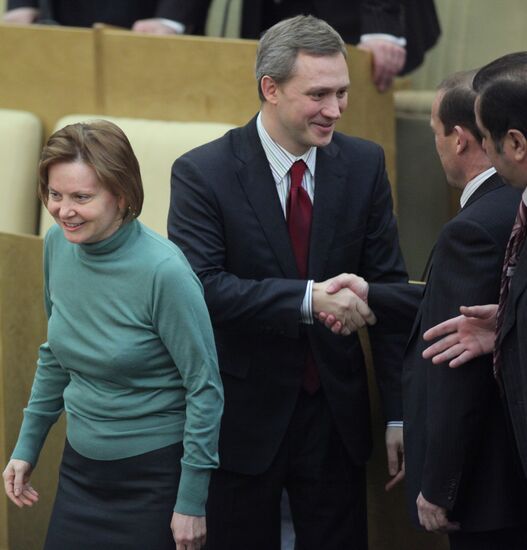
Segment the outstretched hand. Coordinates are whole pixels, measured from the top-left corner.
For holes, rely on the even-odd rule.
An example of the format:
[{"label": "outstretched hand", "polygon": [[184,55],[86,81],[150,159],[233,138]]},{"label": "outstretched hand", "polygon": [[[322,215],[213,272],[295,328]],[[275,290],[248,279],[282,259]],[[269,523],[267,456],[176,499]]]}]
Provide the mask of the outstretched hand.
[{"label": "outstretched hand", "polygon": [[430,341],[436,338],[442,338],[423,351],[422,358],[431,359],[433,363],[437,364],[449,361],[449,366],[455,368],[481,355],[490,353],[494,350],[497,305],[491,304],[482,306],[460,307],[461,315],[443,322],[426,331],[423,336],[424,340]]}]

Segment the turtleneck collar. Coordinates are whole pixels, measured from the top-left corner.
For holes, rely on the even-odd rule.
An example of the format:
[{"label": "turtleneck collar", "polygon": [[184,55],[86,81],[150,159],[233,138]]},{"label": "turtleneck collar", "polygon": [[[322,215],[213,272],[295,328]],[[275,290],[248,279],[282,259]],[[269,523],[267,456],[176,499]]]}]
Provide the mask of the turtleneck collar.
[{"label": "turtleneck collar", "polygon": [[139,222],[135,219],[130,222],[126,223],[117,229],[114,233],[104,240],[93,243],[85,243],[79,245],[79,250],[81,257],[96,259],[98,256],[101,260],[105,256],[113,253],[122,247],[130,238],[134,234],[139,231]]}]

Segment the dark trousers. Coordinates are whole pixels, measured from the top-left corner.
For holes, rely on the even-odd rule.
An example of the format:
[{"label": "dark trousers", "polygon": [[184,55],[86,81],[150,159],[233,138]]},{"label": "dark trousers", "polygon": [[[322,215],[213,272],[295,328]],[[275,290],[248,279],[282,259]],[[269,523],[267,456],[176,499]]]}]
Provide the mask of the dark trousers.
[{"label": "dark trousers", "polygon": [[244,475],[220,469],[212,474],[207,509],[207,550],[280,550],[280,505],[282,489],[287,489],[298,550],[367,550],[367,527],[365,467],[352,465],[338,434],[322,390],[311,396],[302,391],[288,429],[276,457],[266,471],[258,475]]},{"label": "dark trousers", "polygon": [[449,535],[450,547],[451,550],[527,550],[527,530],[524,528],[510,528],[485,532],[474,532],[476,533],[462,532],[456,533]]}]

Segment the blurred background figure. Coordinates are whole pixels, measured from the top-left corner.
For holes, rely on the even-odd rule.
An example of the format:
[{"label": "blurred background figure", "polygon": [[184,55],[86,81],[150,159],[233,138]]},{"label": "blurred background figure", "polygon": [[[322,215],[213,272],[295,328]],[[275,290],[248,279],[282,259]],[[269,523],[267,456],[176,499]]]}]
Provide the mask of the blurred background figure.
[{"label": "blurred background figure", "polygon": [[102,0],[7,0],[7,10],[3,17],[3,22],[21,24],[43,23],[69,26],[90,27],[95,23],[103,23],[132,29],[133,31],[160,34],[173,34],[183,32],[183,27],[173,20],[178,13],[178,0],[114,0],[110,1]]}]

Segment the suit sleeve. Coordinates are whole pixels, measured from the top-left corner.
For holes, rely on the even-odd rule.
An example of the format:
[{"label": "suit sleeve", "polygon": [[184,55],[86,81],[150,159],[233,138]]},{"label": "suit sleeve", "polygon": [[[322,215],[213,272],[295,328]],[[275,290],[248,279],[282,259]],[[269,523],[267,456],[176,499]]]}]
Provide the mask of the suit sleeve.
[{"label": "suit sleeve", "polygon": [[[300,314],[301,305],[306,289],[306,281],[281,278],[269,278],[258,280],[241,278],[227,270],[228,256],[227,241],[222,220],[222,213],[217,198],[200,169],[188,155],[177,160],[172,168],[171,197],[168,225],[169,238],[182,249],[202,283],[211,318],[215,327],[238,332],[261,333],[295,337],[299,336]],[[236,239],[236,235],[230,235],[230,239]]]},{"label": "suit sleeve", "polygon": [[[427,395],[425,457],[421,490],[426,499],[450,510],[454,505],[463,470],[470,467],[471,461],[477,458],[477,443],[484,435],[486,406],[496,387],[492,372],[492,361],[488,355],[476,359],[458,369],[450,369],[447,364],[433,365],[430,361],[426,363],[426,381]],[[500,267],[503,260],[503,247],[499,246],[485,228],[472,221],[453,221],[445,228],[437,244],[434,256],[434,265],[440,268],[432,271],[426,296],[425,329],[457,314],[461,305],[471,305],[496,302],[499,286]]]},{"label": "suit sleeve", "polygon": [[[366,235],[363,247],[358,274],[365,278],[370,284],[407,283],[408,279],[398,240],[398,234],[391,195],[391,189],[384,168],[384,156],[379,166],[375,184],[372,189],[370,211],[367,222]],[[402,361],[408,333],[395,326],[385,325],[381,323],[370,328],[369,333],[371,343],[373,363],[386,421],[402,421],[402,390],[401,385]]]},{"label": "suit sleeve", "polygon": [[376,33],[384,33],[393,35],[399,37],[404,36],[404,31],[403,8],[401,0],[361,0],[360,5],[361,34]]},{"label": "suit sleeve", "polygon": [[38,0],[8,0],[7,5],[6,11],[7,11],[19,8],[35,8],[39,9],[40,5]]},{"label": "suit sleeve", "polygon": [[156,12],[155,16],[168,19],[179,22],[185,25],[187,34],[201,34],[203,33],[211,0],[159,0],[157,4]]}]

